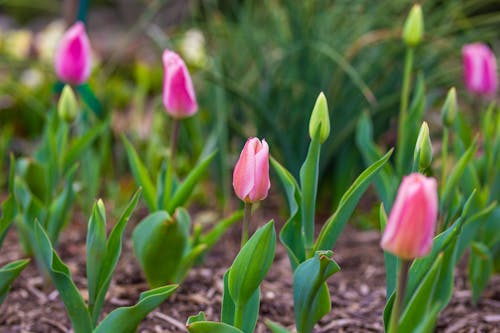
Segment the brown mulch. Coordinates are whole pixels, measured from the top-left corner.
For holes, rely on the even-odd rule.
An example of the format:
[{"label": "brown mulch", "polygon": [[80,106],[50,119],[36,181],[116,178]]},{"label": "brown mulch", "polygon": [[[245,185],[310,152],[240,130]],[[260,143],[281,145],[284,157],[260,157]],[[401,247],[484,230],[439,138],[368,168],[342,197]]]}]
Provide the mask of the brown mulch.
[{"label": "brown mulch", "polygon": [[[382,252],[379,247],[379,233],[372,231],[361,231],[348,226],[336,246],[335,258],[342,270],[330,278],[329,283],[333,310],[314,328],[316,333],[333,332],[383,332],[382,313],[385,302],[385,278]],[[223,274],[238,252],[239,240],[238,229],[234,228],[207,256],[203,264],[192,269],[187,278],[175,294],[147,317],[139,327],[139,332],[185,332],[184,324],[188,316],[204,311],[209,320],[219,320]],[[57,292],[40,278],[35,264],[33,261],[15,282],[11,291],[0,308],[0,333],[29,332],[70,332],[70,324]],[[494,276],[480,301],[476,306],[472,304],[466,274],[466,266],[463,262],[457,270],[453,297],[449,305],[440,316],[437,332],[451,333],[456,332],[500,332],[500,276]],[[260,317],[256,332],[269,332],[263,321],[271,319],[293,330],[292,275],[285,250],[279,244],[273,266],[262,286]],[[141,291],[148,289],[132,251],[130,233],[138,218],[133,218],[128,227],[121,257],[102,311],[107,314],[115,308],[135,304]],[[63,232],[59,252],[63,260],[70,268],[76,284],[86,298],[85,262],[85,223],[77,221]],[[11,230],[0,253],[0,265],[22,257],[15,231]],[[253,221],[265,221],[261,214],[257,214]]]}]

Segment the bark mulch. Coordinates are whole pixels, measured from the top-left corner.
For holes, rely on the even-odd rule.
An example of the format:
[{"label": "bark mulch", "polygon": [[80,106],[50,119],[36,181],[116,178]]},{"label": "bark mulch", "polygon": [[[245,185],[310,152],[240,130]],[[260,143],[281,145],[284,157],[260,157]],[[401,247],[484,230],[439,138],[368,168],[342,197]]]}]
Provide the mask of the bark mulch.
[{"label": "bark mulch", "polygon": [[[342,270],[330,278],[329,283],[333,309],[315,328],[316,333],[337,332],[383,332],[382,313],[385,302],[385,278],[382,252],[379,246],[379,234],[374,231],[361,231],[348,226],[337,243],[335,257]],[[175,294],[147,317],[139,327],[139,332],[185,332],[184,324],[188,316],[204,310],[209,320],[219,320],[223,274],[233,261],[240,245],[237,226],[218,243],[207,256],[203,264],[192,269],[187,278]],[[0,308],[0,333],[29,332],[71,332],[71,327],[62,303],[57,293],[50,284],[45,284],[39,275],[36,265],[33,261],[15,282],[11,291]],[[456,272],[455,287],[452,300],[440,316],[437,331],[447,333],[500,332],[500,276],[494,276],[478,305],[473,305],[466,275],[466,265],[462,262]],[[292,329],[293,325],[292,277],[287,255],[282,246],[278,245],[274,264],[262,287],[260,318],[255,332],[269,332],[263,321],[270,319]],[[141,292],[148,288],[132,251],[130,233],[138,218],[133,218],[128,227],[121,257],[107,296],[103,312],[107,314],[115,308],[134,304]],[[85,223],[77,221],[64,231],[58,251],[63,260],[70,268],[76,284],[86,298],[85,259]],[[22,257],[15,230],[11,230],[0,253],[0,265]],[[259,215],[253,221],[260,221]]]}]

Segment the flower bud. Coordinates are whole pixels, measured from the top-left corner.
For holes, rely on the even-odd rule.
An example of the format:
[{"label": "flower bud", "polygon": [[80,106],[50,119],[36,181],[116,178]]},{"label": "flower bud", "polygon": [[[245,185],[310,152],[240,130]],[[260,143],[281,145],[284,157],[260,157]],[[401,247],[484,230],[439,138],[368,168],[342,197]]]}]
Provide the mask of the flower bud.
[{"label": "flower bud", "polygon": [[61,119],[68,123],[72,123],[76,117],[78,113],[78,103],[74,93],[72,89],[69,85],[65,85],[63,89],[60,97],[58,103],[58,114]]},{"label": "flower bud", "polygon": [[175,118],[180,119],[189,117],[196,113],[198,109],[193,83],[186,66],[181,57],[176,53],[166,49],[163,54],[164,77],[163,86],[163,103],[168,114]]},{"label": "flower bud", "polygon": [[90,44],[89,40],[85,31],[85,25],[81,22],[77,22],[65,32],[57,47],[55,54],[55,69],[58,77],[62,82],[73,85],[79,85],[85,82],[90,75],[92,64],[92,60]]},{"label": "flower bud", "polygon": [[394,254],[400,258],[408,260],[427,255],[432,249],[433,240],[438,212],[438,207],[437,184],[435,178],[429,178],[417,173],[413,173],[403,178],[400,186],[381,241],[381,246],[384,250]]},{"label": "flower bud", "polygon": [[414,152],[414,161],[418,158],[419,168],[421,169],[425,169],[431,165],[432,159],[432,146],[427,123],[424,121],[421,126],[417,140]]},{"label": "flower bud", "polygon": [[441,110],[441,115],[442,121],[444,126],[448,127],[452,125],[455,119],[458,107],[457,104],[457,100],[456,91],[455,87],[452,87],[448,92],[445,102]]},{"label": "flower bud", "polygon": [[330,133],[330,123],[328,109],[327,101],[325,96],[322,91],[317,98],[311,116],[309,123],[309,134],[312,140],[316,130],[321,124],[320,133],[320,142],[323,143],[328,137]]},{"label": "flower bud", "polygon": [[480,95],[491,96],[497,92],[498,86],[497,66],[496,59],[494,55],[487,45],[479,43],[465,45],[462,49],[464,75],[464,79],[466,87],[470,92],[480,94]]},{"label": "flower bud", "polygon": [[421,41],[423,36],[424,26],[422,10],[420,4],[415,4],[412,8],[404,24],[403,33],[402,37],[406,45],[412,47],[417,46]]},{"label": "flower bud", "polygon": [[269,148],[267,143],[263,138],[262,142],[257,138],[249,138],[245,144],[233,173],[233,187],[236,194],[243,202],[252,203],[265,199],[267,197],[270,186],[269,173]]}]

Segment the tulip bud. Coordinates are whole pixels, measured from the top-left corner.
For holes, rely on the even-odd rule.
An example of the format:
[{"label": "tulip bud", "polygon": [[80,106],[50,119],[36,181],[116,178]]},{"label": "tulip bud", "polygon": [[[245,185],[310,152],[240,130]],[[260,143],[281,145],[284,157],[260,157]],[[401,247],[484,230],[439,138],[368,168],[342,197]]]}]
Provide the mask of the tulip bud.
[{"label": "tulip bud", "polygon": [[192,81],[186,66],[181,57],[176,53],[166,49],[163,54],[164,77],[163,88],[163,102],[167,113],[168,113],[173,117],[179,119],[191,116],[197,112],[198,108],[194,89]]},{"label": "tulip bud", "polygon": [[482,95],[491,96],[495,94],[498,88],[497,63],[494,55],[487,45],[479,43],[465,45],[462,50],[464,73],[464,79],[466,87],[470,92]]},{"label": "tulip bud", "polygon": [[446,99],[441,111],[441,116],[443,124],[448,127],[452,125],[455,119],[458,107],[457,104],[457,100],[456,91],[455,87],[452,87],[448,92]]},{"label": "tulip bud", "polygon": [[72,123],[76,117],[78,112],[78,103],[76,99],[75,95],[72,89],[69,85],[65,85],[63,89],[60,97],[58,103],[58,113],[61,119],[62,119],[68,123]]},{"label": "tulip bud", "polygon": [[427,255],[431,251],[437,218],[438,210],[437,184],[435,178],[429,178],[417,173],[413,173],[403,178],[400,186],[381,241],[381,246],[384,250],[394,254],[400,258],[408,260]]},{"label": "tulip bud", "polygon": [[85,31],[85,25],[81,22],[77,22],[66,31],[59,43],[55,53],[55,67],[58,78],[65,83],[73,85],[79,85],[85,82],[90,75],[92,63],[90,44],[89,40]]},{"label": "tulip bud", "polygon": [[427,123],[424,121],[420,129],[415,148],[414,153],[414,161],[418,158],[419,168],[423,170],[430,166],[432,159],[432,146]]},{"label": "tulip bud", "polygon": [[420,4],[415,4],[412,8],[404,24],[403,33],[402,37],[406,45],[412,47],[417,46],[421,42],[423,35],[424,26],[422,10]]},{"label": "tulip bud", "polygon": [[247,141],[241,153],[233,173],[233,187],[236,194],[243,202],[252,203],[265,199],[267,197],[270,186],[269,173],[269,148],[267,143],[263,138],[262,142],[257,138],[250,138]]},{"label": "tulip bud", "polygon": [[330,133],[330,123],[328,109],[327,101],[325,96],[322,91],[317,98],[311,116],[309,123],[309,134],[312,140],[316,130],[321,124],[320,133],[320,142],[323,143],[328,137]]}]

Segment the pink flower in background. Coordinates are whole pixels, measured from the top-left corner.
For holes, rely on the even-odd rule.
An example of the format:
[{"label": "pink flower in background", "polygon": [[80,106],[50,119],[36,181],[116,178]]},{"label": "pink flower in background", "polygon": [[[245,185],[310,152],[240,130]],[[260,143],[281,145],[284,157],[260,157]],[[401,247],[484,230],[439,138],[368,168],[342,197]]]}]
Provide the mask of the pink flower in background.
[{"label": "pink flower in background", "polygon": [[176,53],[166,49],[163,54],[164,77],[163,86],[163,102],[167,112],[174,118],[185,118],[191,116],[197,112],[198,108],[193,83],[186,66],[181,57]]},{"label": "pink flower in background", "polygon": [[411,259],[424,256],[430,252],[432,248],[433,240],[438,212],[437,184],[435,178],[429,178],[417,173],[413,173],[403,178],[400,186],[382,238],[381,245],[383,249],[394,254],[399,257],[405,259]]},{"label": "pink flower in background", "polygon": [[64,82],[73,85],[78,85],[84,83],[90,75],[92,63],[90,43],[87,35],[85,31],[85,25],[81,22],[77,22],[67,30],[58,44],[55,54],[55,67],[56,73],[59,79]]},{"label": "pink flower in background", "polygon": [[498,86],[498,77],[496,60],[494,55],[487,45],[480,43],[471,44],[465,45],[462,49],[464,72],[464,78],[467,89],[474,93],[491,96],[496,93]]},{"label": "pink flower in background", "polygon": [[269,148],[267,143],[263,138],[262,142],[257,138],[251,138],[247,140],[233,173],[233,188],[238,197],[245,202],[252,203],[265,199],[267,197],[270,186],[269,173]]}]

